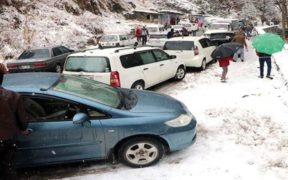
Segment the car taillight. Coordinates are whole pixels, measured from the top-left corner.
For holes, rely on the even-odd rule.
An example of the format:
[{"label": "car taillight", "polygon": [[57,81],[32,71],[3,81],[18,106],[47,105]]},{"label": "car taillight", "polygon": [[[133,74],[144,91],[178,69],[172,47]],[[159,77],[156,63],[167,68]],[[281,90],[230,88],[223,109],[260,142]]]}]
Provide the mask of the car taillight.
[{"label": "car taillight", "polygon": [[121,83],[120,85],[120,77],[118,72],[116,71],[112,71],[110,75],[110,85],[116,87],[120,87]]},{"label": "car taillight", "polygon": [[7,64],[7,66],[8,70],[13,69],[17,69],[17,65],[15,64]]},{"label": "car taillight", "polygon": [[196,45],[193,49],[194,51],[194,55],[196,55],[194,56],[199,55],[199,50],[197,46]]},{"label": "car taillight", "polygon": [[40,68],[41,67],[46,67],[47,65],[47,63],[40,62],[32,64],[36,67]]}]

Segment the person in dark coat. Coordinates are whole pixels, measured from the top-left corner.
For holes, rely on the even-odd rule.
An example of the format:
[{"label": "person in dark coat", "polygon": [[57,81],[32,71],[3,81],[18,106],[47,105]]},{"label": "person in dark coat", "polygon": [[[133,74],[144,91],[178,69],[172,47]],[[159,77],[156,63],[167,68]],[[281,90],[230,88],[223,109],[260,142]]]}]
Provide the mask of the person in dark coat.
[{"label": "person in dark coat", "polygon": [[270,79],[273,79],[273,77],[271,77],[271,72],[272,66],[271,59],[271,55],[263,53],[257,52],[255,53],[257,54],[259,58],[260,70],[260,78],[263,78],[264,76],[264,65],[266,62],[267,68],[267,72],[266,77]]},{"label": "person in dark coat", "polygon": [[29,132],[27,128],[28,124],[27,117],[21,96],[17,93],[3,88],[2,85],[4,74],[8,72],[4,65],[0,63],[0,122],[0,179],[7,180],[16,180],[17,176],[15,168],[15,155],[16,149],[15,138],[18,133],[24,134],[28,136]]},{"label": "person in dark coat", "polygon": [[174,29],[172,28],[167,34],[167,38],[169,39],[173,37],[174,35]]},{"label": "person in dark coat", "polygon": [[142,33],[142,45],[146,45],[147,41],[147,38],[149,35],[148,29],[145,27],[147,26],[143,26],[141,33]]}]

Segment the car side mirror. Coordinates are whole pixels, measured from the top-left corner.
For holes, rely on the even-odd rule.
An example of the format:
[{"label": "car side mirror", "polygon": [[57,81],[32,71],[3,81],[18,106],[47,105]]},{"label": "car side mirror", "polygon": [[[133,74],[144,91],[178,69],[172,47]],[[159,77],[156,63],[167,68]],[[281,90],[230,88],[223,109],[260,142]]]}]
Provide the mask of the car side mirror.
[{"label": "car side mirror", "polygon": [[175,55],[170,55],[170,59],[176,59],[178,57]]},{"label": "car side mirror", "polygon": [[89,118],[87,114],[83,113],[78,113],[76,114],[75,114],[72,120],[74,122],[72,123],[78,125],[81,124],[79,125],[89,126],[91,125],[91,121],[90,123]]}]

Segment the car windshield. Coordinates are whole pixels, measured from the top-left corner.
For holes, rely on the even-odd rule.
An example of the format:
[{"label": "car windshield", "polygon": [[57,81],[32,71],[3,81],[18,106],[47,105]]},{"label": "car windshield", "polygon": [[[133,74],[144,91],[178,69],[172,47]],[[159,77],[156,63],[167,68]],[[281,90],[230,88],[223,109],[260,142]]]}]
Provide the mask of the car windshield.
[{"label": "car windshield", "polygon": [[210,35],[210,39],[230,39],[233,35],[234,34],[222,33],[215,33],[217,34],[212,34]]},{"label": "car windshield", "polygon": [[192,41],[167,41],[165,44],[164,49],[167,50],[192,50],[194,47],[194,42]]},{"label": "car windshield", "polygon": [[34,50],[29,50],[25,51],[20,55],[18,59],[38,59],[49,58],[49,50],[47,49],[36,49]]},{"label": "car windshield", "polygon": [[115,108],[119,108],[121,105],[121,94],[118,90],[118,89],[108,85],[95,81],[88,79],[75,76],[63,75],[59,80],[53,87],[53,90],[73,95],[86,99],[98,102],[105,105]]},{"label": "car windshield", "polygon": [[109,42],[118,41],[118,36],[116,35],[105,35],[101,37],[100,41],[105,42]]},{"label": "car windshield", "polygon": [[210,29],[228,29],[228,25],[224,24],[211,24],[210,27]]},{"label": "car windshield", "polygon": [[152,34],[148,37],[151,39],[163,39],[161,38],[167,39],[167,35],[165,34]]},{"label": "car windshield", "polygon": [[110,67],[109,60],[105,57],[98,57],[72,56],[67,59],[65,65],[65,71],[82,72],[80,71],[87,72],[108,72],[110,71]]},{"label": "car windshield", "polygon": [[146,27],[149,33],[158,32],[158,28],[156,27]]}]

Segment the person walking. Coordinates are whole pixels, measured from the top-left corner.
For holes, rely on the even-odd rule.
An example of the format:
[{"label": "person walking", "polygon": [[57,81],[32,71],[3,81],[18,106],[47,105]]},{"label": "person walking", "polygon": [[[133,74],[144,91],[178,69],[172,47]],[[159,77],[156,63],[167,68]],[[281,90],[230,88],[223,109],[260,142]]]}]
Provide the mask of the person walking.
[{"label": "person walking", "polygon": [[137,38],[137,42],[140,42],[141,41],[142,31],[140,27],[138,25],[135,30],[135,37]]},{"label": "person walking", "polygon": [[147,41],[147,37],[149,36],[148,28],[147,30],[146,26],[143,26],[142,30],[141,31],[142,35],[141,33],[142,37],[142,45],[146,45]]},{"label": "person walking", "polygon": [[257,54],[259,58],[260,70],[260,76],[258,77],[263,78],[264,76],[264,65],[266,62],[267,68],[266,78],[268,78],[272,80],[274,78],[272,77],[271,76],[271,72],[272,66],[271,59],[271,55],[263,53],[257,52],[256,50],[256,54]]},{"label": "person walking", "polygon": [[174,29],[172,27],[171,29],[167,34],[167,38],[169,39],[173,37],[174,35]]},{"label": "person walking", "polygon": [[7,72],[7,70],[4,65],[0,63],[0,122],[0,179],[7,180],[17,180],[17,175],[15,167],[15,155],[16,149],[15,138],[18,133],[25,135],[29,134],[28,128],[27,130],[28,122],[27,117],[21,96],[17,93],[3,88],[2,84],[4,76]]},{"label": "person walking", "polygon": [[233,37],[232,42],[235,42],[241,44],[241,48],[239,48],[239,50],[234,54],[233,59],[235,62],[239,59],[238,58],[240,54],[241,61],[244,62],[244,46],[247,52],[248,50],[245,38],[244,32],[241,29],[238,33],[237,31],[237,34]]},{"label": "person walking", "polygon": [[226,82],[227,80],[228,67],[230,64],[230,60],[233,60],[233,56],[230,56],[221,58],[218,60],[219,64],[219,65],[222,69],[221,82]]}]

